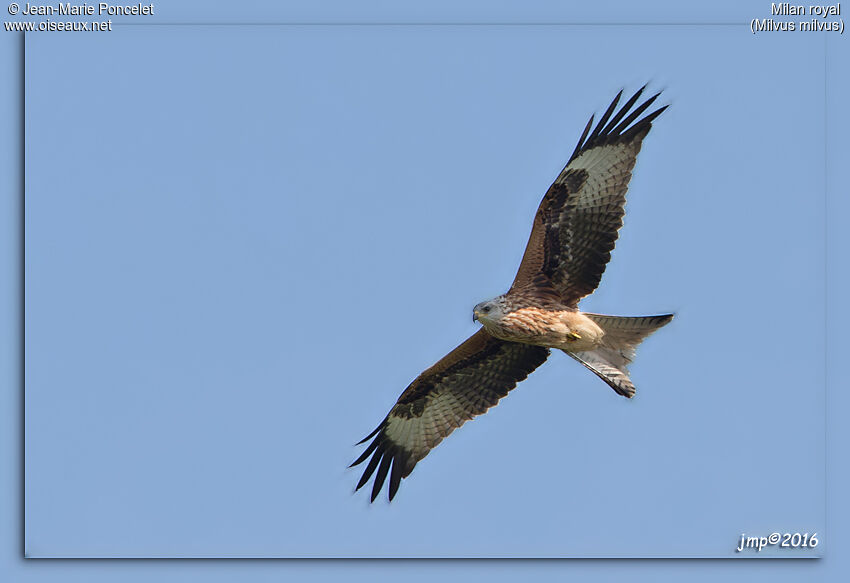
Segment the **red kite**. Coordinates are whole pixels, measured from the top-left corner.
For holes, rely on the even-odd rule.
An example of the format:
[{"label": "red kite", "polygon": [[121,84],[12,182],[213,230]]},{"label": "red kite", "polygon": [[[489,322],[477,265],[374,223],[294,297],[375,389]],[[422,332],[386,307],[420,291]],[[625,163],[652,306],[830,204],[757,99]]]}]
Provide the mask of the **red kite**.
[{"label": "red kite", "polygon": [[579,312],[578,302],[597,288],[623,223],[625,196],[639,150],[654,121],[667,105],[641,117],[660,94],[634,107],[645,88],[641,89],[617,111],[621,90],[594,128],[592,115],[568,163],[547,191],[535,216],[532,231],[514,282],[507,293],[474,306],[473,317],[484,327],[411,382],[381,424],[357,445],[373,440],[352,467],[370,459],[356,489],[363,487],[374,474],[371,502],[376,498],[389,473],[389,499],[393,500],[402,479],[410,475],[416,464],[454,430],[477,415],[483,414],[547,359],[551,348],[559,349],[581,363],[621,395],[631,398],[635,391],[626,366],[634,359],[636,347],[649,335],[672,320],[672,314],[628,318]]}]

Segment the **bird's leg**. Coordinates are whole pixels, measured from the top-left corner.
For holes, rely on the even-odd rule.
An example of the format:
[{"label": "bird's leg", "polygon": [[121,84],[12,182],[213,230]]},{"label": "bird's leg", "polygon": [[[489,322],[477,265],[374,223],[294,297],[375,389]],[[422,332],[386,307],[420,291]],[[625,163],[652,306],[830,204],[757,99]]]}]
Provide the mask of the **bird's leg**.
[{"label": "bird's leg", "polygon": [[567,334],[567,339],[573,341],[579,340],[581,339],[581,335],[573,331],[572,331]]}]

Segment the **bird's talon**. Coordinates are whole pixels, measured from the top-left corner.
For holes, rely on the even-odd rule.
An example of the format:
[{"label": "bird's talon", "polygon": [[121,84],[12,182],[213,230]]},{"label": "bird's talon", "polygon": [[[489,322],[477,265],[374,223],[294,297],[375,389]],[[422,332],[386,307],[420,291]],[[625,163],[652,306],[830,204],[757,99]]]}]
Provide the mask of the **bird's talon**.
[{"label": "bird's talon", "polygon": [[574,332],[570,332],[567,336],[568,339],[573,341],[582,339],[581,338],[581,337],[578,333]]}]

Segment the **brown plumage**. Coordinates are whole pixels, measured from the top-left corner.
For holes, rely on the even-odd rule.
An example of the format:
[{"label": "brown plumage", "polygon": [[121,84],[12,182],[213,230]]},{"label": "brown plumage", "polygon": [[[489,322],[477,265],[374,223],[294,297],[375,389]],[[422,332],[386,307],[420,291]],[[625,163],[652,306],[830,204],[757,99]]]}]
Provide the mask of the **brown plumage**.
[{"label": "brown plumage", "polygon": [[481,329],[436,364],[418,376],[403,393],[382,423],[359,443],[375,438],[352,466],[371,458],[356,488],[360,489],[377,469],[371,496],[372,502],[376,498],[387,476],[392,462],[388,497],[393,498],[401,480],[410,474],[417,462],[454,430],[472,417],[484,413],[548,358],[549,350],[543,347],[498,340]]},{"label": "brown plumage", "polygon": [[546,193],[535,216],[532,231],[515,280],[507,294],[475,306],[474,316],[484,327],[418,377],[407,387],[382,423],[360,443],[373,440],[352,466],[369,460],[356,489],[360,489],[375,475],[370,499],[374,501],[389,474],[389,500],[395,496],[401,480],[409,475],[417,463],[457,427],[475,416],[484,413],[548,358],[550,348],[561,349],[588,368],[620,394],[630,398],[635,393],[626,367],[633,359],[636,346],[654,331],[669,322],[673,315],[628,318],[581,313],[578,309],[578,301],[596,289],[613,250],[623,218],[626,190],[643,140],[651,128],[652,122],[667,106],[640,117],[657,98],[657,94],[635,107],[643,87],[617,111],[620,91],[594,128],[592,116],[567,164]]},{"label": "brown plumage", "polygon": [[574,308],[580,299],[596,289],[613,250],[624,213],[625,195],[637,155],[654,119],[668,107],[661,107],[629,127],[657,98],[658,93],[644,102],[626,117],[627,113],[642,93],[643,87],[611,118],[622,92],[618,94],[590,135],[593,117],[589,120],[570,160],[546,193],[535,216],[531,234],[516,277],[509,292],[537,294],[540,289],[551,285],[563,303]]}]

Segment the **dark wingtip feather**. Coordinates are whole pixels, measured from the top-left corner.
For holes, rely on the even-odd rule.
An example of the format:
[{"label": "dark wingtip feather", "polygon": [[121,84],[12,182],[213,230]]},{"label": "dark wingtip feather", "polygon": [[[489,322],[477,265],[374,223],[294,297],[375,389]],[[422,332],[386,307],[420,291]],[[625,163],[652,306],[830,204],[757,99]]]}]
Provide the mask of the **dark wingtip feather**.
[{"label": "dark wingtip feather", "polygon": [[386,419],[380,423],[373,431],[361,440],[354,445],[360,445],[364,443],[368,440],[375,436],[383,427],[386,422]]},{"label": "dark wingtip feather", "polygon": [[391,470],[389,486],[389,500],[392,501],[399,487],[402,477],[402,460],[397,455],[393,460],[392,470]]},{"label": "dark wingtip feather", "polygon": [[670,106],[669,104],[659,108],[646,116],[633,126],[620,135],[625,139],[630,139],[638,133],[645,130],[648,131],[653,121]]},{"label": "dark wingtip feather", "polygon": [[613,129],[611,133],[615,135],[619,135],[623,133],[626,128],[636,120],[643,112],[647,110],[654,101],[659,97],[660,93],[659,93],[652,96],[645,101],[631,112],[618,126]]},{"label": "dark wingtip feather", "polygon": [[669,107],[671,106],[668,104],[663,106],[646,116],[642,122],[650,123]]},{"label": "dark wingtip feather", "polygon": [[591,116],[584,129],[572,154],[570,159],[575,158],[581,150],[591,128],[594,120],[594,115]]},{"label": "dark wingtip feather", "polygon": [[369,455],[376,449],[379,443],[379,439],[376,438],[364,451],[349,467],[350,468],[360,464],[361,463],[366,460]]},{"label": "dark wingtip feather", "polygon": [[[383,486],[389,473],[390,477],[388,494],[391,502],[397,492],[402,478],[405,477],[404,470],[407,465],[408,456],[405,451],[390,443],[384,434],[380,433],[375,437],[375,433],[383,428],[384,423],[370,435],[374,439],[355,461],[348,468],[361,464],[369,458],[369,462],[355,488],[356,492],[368,483],[374,473],[374,481],[369,501],[374,502]],[[392,466],[392,473],[388,472]]]},{"label": "dark wingtip feather", "polygon": [[382,488],[392,461],[392,456],[390,452],[384,452],[378,472],[375,476],[373,487],[372,489],[370,502],[374,502]]},{"label": "dark wingtip feather", "polygon": [[591,132],[593,115],[569,160],[572,161],[584,151],[599,145],[621,140],[630,140],[639,132],[651,126],[651,122],[666,109],[669,105],[660,108],[642,118],[638,119],[657,99],[661,95],[661,91],[647,99],[632,110],[646,89],[647,84],[645,84],[617,110],[617,105],[623,94],[623,89],[619,92]]},{"label": "dark wingtip feather", "polygon": [[615,109],[622,95],[623,91],[621,90],[615,97],[600,119],[589,138],[588,141],[593,141],[601,135],[604,128]]},{"label": "dark wingtip feather", "polygon": [[355,489],[357,491],[366,484],[376,469],[379,462],[383,456],[384,452],[383,448],[379,445],[372,457]]},{"label": "dark wingtip feather", "polygon": [[635,104],[647,86],[644,85],[623,105],[617,113],[610,121],[604,129],[602,133],[611,133],[612,129],[617,126],[620,121]]}]

